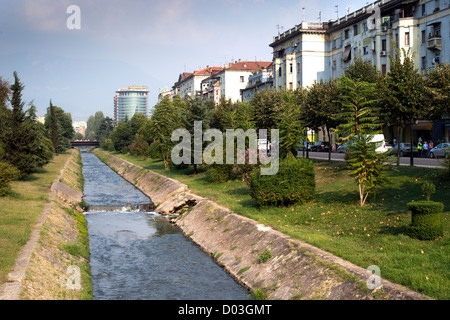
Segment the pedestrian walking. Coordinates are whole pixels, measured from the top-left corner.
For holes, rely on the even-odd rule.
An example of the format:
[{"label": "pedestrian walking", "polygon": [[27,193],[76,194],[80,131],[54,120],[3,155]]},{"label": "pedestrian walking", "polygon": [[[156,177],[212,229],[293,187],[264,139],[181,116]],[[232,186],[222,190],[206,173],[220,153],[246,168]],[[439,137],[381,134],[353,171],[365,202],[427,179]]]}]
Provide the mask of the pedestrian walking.
[{"label": "pedestrian walking", "polygon": [[423,139],[419,138],[417,146],[418,152],[418,156],[422,157],[422,151],[423,147],[422,140]]},{"label": "pedestrian walking", "polygon": [[427,156],[428,158],[428,150],[429,146],[427,142],[425,141],[424,141],[422,154],[422,157],[426,158]]}]

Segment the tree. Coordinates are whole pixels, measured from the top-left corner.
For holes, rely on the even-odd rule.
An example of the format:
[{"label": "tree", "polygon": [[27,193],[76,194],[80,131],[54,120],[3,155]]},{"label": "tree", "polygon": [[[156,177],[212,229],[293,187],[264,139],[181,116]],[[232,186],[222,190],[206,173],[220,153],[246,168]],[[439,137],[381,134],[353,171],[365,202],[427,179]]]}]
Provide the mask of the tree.
[{"label": "tree", "polygon": [[371,141],[373,135],[381,131],[381,122],[378,117],[378,110],[374,108],[375,100],[373,100],[375,88],[375,84],[362,81],[355,81],[350,79],[343,75],[339,80],[339,95],[337,101],[341,107],[340,111],[336,115],[336,119],[340,121],[337,132],[345,136],[342,139],[349,142],[349,149],[347,161],[358,185],[360,200],[360,206],[364,205],[370,192],[374,191],[385,182],[384,173],[386,166],[387,153],[377,153],[375,143]]},{"label": "tree", "polygon": [[14,82],[11,88],[11,102],[12,110],[7,109],[5,113],[5,119],[1,119],[7,123],[7,127],[3,129],[2,137],[3,143],[3,157],[4,161],[16,167],[20,172],[20,178],[24,178],[33,172],[40,165],[39,150],[40,142],[35,130],[35,121],[29,117],[24,109],[25,104],[22,100],[22,92],[24,87],[15,71],[14,74]]},{"label": "tree", "polygon": [[363,82],[376,83],[381,79],[381,73],[377,69],[371,62],[363,60],[361,56],[358,56],[350,65],[348,69],[344,73],[345,76],[355,81]]},{"label": "tree", "polygon": [[377,153],[375,150],[375,146],[373,142],[370,142],[372,135],[365,134],[360,136],[358,139],[354,140],[355,144],[350,147],[351,156],[347,161],[351,170],[351,175],[353,175],[358,185],[360,201],[361,208],[365,204],[369,194],[377,190],[380,186],[386,182],[385,172],[387,156],[387,153]]},{"label": "tree", "polygon": [[[192,99],[188,98],[186,102],[186,107],[183,111],[182,115],[182,119],[183,127],[189,131],[191,138],[191,150],[194,150],[191,153],[191,163],[194,168],[194,175],[198,173],[198,163],[196,163],[196,159],[200,158],[203,159],[203,154],[199,154],[197,153],[202,152],[204,144],[203,139],[200,141],[196,141],[199,137],[195,137],[195,122],[202,122],[202,137],[204,132],[209,129],[211,125],[214,108],[214,104],[210,102],[203,102],[198,98]],[[202,144],[202,150],[198,150],[194,146],[196,142]]]},{"label": "tree", "polygon": [[336,127],[338,123],[334,116],[338,110],[335,100],[338,94],[338,86],[336,80],[331,80],[328,82],[321,81],[319,82],[314,82],[308,89],[304,105],[301,109],[301,120],[304,126],[317,131],[320,128],[325,128],[330,143],[329,156],[329,160],[331,160],[331,130]]},{"label": "tree", "polygon": [[95,132],[95,135],[98,141],[102,142],[106,139],[107,139],[109,135],[114,129],[114,120],[108,116],[103,119],[103,120]]},{"label": "tree", "polygon": [[[75,134],[75,131],[72,124],[72,118],[70,113],[65,112],[61,107],[55,106],[50,102],[50,106],[47,108],[47,112],[45,118],[44,125],[48,132],[48,136],[52,141],[55,147],[55,141],[56,143],[55,151],[59,153],[63,152],[69,148],[70,148],[70,142],[73,138]],[[57,133],[57,139],[54,137]]]},{"label": "tree", "polygon": [[58,122],[56,116],[54,108],[51,101],[50,102],[50,117],[49,119],[50,123],[49,127],[50,133],[50,139],[51,139],[54,150],[58,150],[59,142]]},{"label": "tree", "polygon": [[[10,98],[11,92],[10,85],[7,81],[3,80],[0,76],[0,149],[4,151],[2,146],[3,138],[3,134],[8,127],[7,118],[8,120],[8,113],[7,104]],[[0,153],[0,157],[1,159],[1,155]]]},{"label": "tree", "polygon": [[275,128],[277,121],[277,117],[281,103],[280,104],[281,96],[279,90],[263,90],[255,94],[250,103],[255,109],[255,120],[257,129],[267,129],[269,133],[271,129]]},{"label": "tree", "polygon": [[131,128],[128,123],[123,122],[119,122],[117,127],[116,127],[114,131],[112,131],[109,137],[111,140],[115,150],[121,152],[123,149],[131,144],[133,140],[133,137]]},{"label": "tree", "polygon": [[425,88],[428,110],[426,111],[428,119],[439,120],[446,116],[450,115],[450,63],[446,63],[442,65],[438,65],[431,69],[426,73]]},{"label": "tree", "polygon": [[280,150],[280,156],[285,157],[290,153],[296,155],[296,150],[300,142],[302,136],[303,126],[300,119],[301,115],[301,111],[303,107],[306,93],[302,88],[295,91],[287,90],[281,91],[281,95],[279,112],[276,118],[277,126],[279,129],[280,141],[281,145]]},{"label": "tree", "polygon": [[[413,59],[414,55],[410,53],[410,49],[406,52],[402,47],[403,61],[402,61],[400,52],[396,49],[395,58],[390,58],[391,66],[390,71],[386,74],[384,78],[380,83],[378,94],[381,98],[381,111],[384,117],[387,125],[397,126],[398,133],[397,136],[399,142],[402,142],[401,135],[402,129],[409,125],[410,126],[424,114],[426,109],[425,90],[425,81],[415,68]],[[398,143],[397,157],[400,153],[400,143]],[[399,165],[400,158],[398,156],[397,165]]]},{"label": "tree", "polygon": [[340,106],[340,110],[335,114],[334,118],[340,123],[336,132],[344,136],[341,138],[345,141],[364,134],[374,133],[380,130],[382,126],[381,120],[378,116],[378,109],[374,108],[375,84],[366,82],[354,81],[343,75],[339,80],[339,95],[336,101]]},{"label": "tree", "polygon": [[[152,141],[153,147],[156,147],[159,151],[162,157],[166,171],[170,168],[171,151],[174,144],[171,140],[171,138],[173,131],[180,127],[181,119],[181,109],[179,109],[185,105],[179,100],[174,101],[171,99],[166,97],[155,106],[150,121],[144,124],[140,131],[143,136],[148,135]],[[144,132],[148,130],[147,134]]]}]

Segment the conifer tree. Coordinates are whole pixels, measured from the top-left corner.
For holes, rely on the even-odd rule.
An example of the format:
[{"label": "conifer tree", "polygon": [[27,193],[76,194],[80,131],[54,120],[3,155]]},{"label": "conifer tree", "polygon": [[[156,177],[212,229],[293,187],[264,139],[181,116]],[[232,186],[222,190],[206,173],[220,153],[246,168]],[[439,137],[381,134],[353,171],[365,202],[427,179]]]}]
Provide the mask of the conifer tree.
[{"label": "conifer tree", "polygon": [[11,97],[11,103],[12,109],[9,113],[9,121],[10,126],[4,133],[4,156],[5,161],[15,166],[20,172],[20,177],[23,178],[32,173],[39,165],[40,160],[38,155],[39,149],[38,137],[33,130],[34,123],[26,114],[24,107],[25,104],[22,100],[22,92],[24,87],[15,71],[14,73],[14,83],[11,87],[12,94]]}]

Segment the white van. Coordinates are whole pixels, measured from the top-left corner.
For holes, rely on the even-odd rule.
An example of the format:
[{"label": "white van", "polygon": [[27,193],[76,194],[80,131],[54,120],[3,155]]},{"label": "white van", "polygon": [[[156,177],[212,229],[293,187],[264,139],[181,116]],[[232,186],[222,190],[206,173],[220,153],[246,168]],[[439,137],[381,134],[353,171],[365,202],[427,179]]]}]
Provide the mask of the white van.
[{"label": "white van", "polygon": [[386,145],[384,134],[375,134],[370,141],[370,142],[374,142],[376,143],[376,147],[375,151],[378,153],[381,153],[386,152],[389,150]]}]

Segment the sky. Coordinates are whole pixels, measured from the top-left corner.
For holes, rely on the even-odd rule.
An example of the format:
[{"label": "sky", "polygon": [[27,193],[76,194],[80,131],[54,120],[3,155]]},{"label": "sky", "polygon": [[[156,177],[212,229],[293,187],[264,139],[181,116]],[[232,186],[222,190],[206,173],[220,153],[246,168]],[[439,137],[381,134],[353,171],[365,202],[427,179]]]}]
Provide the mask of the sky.
[{"label": "sky", "polygon": [[[157,103],[159,89],[166,87],[171,88],[181,72],[192,72],[210,66],[220,66],[238,60],[253,60],[272,61],[272,49],[269,45],[277,34],[293,27],[302,21],[319,22],[319,14],[323,22],[353,12],[370,3],[364,0],[111,0],[0,0],[0,77],[11,82],[15,70],[24,86],[23,97],[26,103],[36,104],[38,116],[44,116],[50,102],[71,113],[73,121],[85,121],[97,111],[102,111],[104,115],[113,118],[113,98],[116,90],[134,85],[149,87],[149,110]],[[72,4],[79,8],[79,15],[71,9]]]}]

